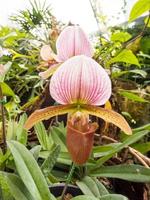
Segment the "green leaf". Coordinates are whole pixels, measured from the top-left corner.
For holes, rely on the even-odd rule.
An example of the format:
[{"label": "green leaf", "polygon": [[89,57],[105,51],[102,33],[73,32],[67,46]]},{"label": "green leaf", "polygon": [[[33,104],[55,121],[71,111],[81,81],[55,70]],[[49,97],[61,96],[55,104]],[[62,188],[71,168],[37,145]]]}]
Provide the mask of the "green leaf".
[{"label": "green leaf", "polygon": [[112,33],[111,40],[115,42],[116,41],[122,42],[122,43],[127,41],[132,37],[131,34],[130,34],[127,32],[117,32],[113,34]]},{"label": "green leaf", "polygon": [[[60,163],[68,165],[71,165],[72,162],[68,152],[60,152],[57,162]],[[40,157],[44,159],[47,159],[49,155],[49,151],[41,151],[40,153]]]},{"label": "green leaf", "polygon": [[14,174],[4,172],[0,172],[1,176],[3,176],[7,182],[7,184],[13,197],[16,199],[14,200],[34,200],[34,199],[31,194],[30,194],[28,190],[24,184],[18,176]]},{"label": "green leaf", "polygon": [[100,195],[98,188],[94,180],[91,178],[87,176],[86,176],[81,180],[83,181],[77,181],[76,183],[78,186],[82,191],[85,195],[90,195],[95,197],[99,197]]},{"label": "green leaf", "polygon": [[141,39],[140,44],[141,51],[145,54],[148,54],[149,56],[150,52],[150,37],[149,36],[145,36]]},{"label": "green leaf", "polygon": [[52,197],[49,191],[48,186],[44,177],[36,161],[30,151],[27,150],[25,146],[20,143],[15,141],[10,141],[12,142],[8,142],[8,145],[14,158],[17,170],[22,180],[34,198],[34,199],[39,200],[51,200],[52,198]]},{"label": "green leaf", "polygon": [[66,145],[66,138],[65,133],[66,135],[66,129],[57,127],[55,126],[53,126],[52,128],[51,126],[50,135],[51,136],[53,141],[54,141],[55,144],[59,144],[61,148],[61,152],[68,152]]},{"label": "green leaf", "polygon": [[122,76],[122,75],[131,73],[140,75],[144,78],[146,78],[147,74],[148,73],[143,70],[141,70],[135,69],[135,70],[121,71],[121,70],[116,72],[112,72],[112,77],[115,78]]},{"label": "green leaf", "polygon": [[14,200],[11,194],[8,184],[7,180],[4,175],[3,172],[4,174],[3,170],[2,173],[0,170],[0,200],[2,197],[2,200]]},{"label": "green leaf", "polygon": [[[58,182],[62,181],[60,182],[65,182],[67,178],[68,174],[68,171],[67,173],[64,169],[63,171],[64,167],[62,170],[58,169],[53,169],[52,172],[53,177],[55,177],[58,181]],[[59,165],[58,164],[58,166],[59,166]],[[49,177],[48,176],[48,178],[49,178]]]},{"label": "green leaf", "polygon": [[130,181],[137,182],[150,182],[150,169],[139,165],[118,165],[114,166],[106,166],[100,167],[96,169],[90,173],[90,176],[98,177],[102,177],[117,178]]},{"label": "green leaf", "polygon": [[[68,152],[60,152],[59,156],[57,160],[57,162],[62,164],[69,165],[70,166],[72,162],[71,159],[71,158]],[[48,157],[49,153],[49,151],[41,151],[39,156],[44,159],[46,159]],[[93,166],[95,162],[96,161],[90,160],[85,164],[88,166]]]},{"label": "green leaf", "polygon": [[8,151],[4,154],[1,152],[1,148],[0,151],[0,167],[2,167],[5,163],[7,159],[8,159],[10,155],[10,151],[6,150]]},{"label": "green leaf", "polygon": [[43,172],[45,176],[50,176],[48,175],[52,172],[51,171],[53,168],[56,162],[60,152],[60,145],[57,145],[49,154],[48,158],[45,160],[41,167],[41,169]]},{"label": "green leaf", "polygon": [[80,189],[81,189],[84,194],[89,195],[94,197],[94,195],[89,187],[82,181],[77,181],[76,183]]},{"label": "green leaf", "polygon": [[25,145],[27,142],[27,137],[28,135],[27,130],[23,129],[25,128],[23,127],[27,118],[27,116],[24,112],[23,116],[22,114],[19,120],[18,125],[16,129],[16,131],[17,141],[18,141],[23,144]]},{"label": "green leaf", "polygon": [[25,130],[23,126],[25,122],[27,117],[26,114],[22,114],[20,117],[19,122],[13,121],[15,120],[10,120],[8,121],[7,136],[7,140],[15,140],[18,139],[16,140],[22,143],[22,144],[26,144],[28,135],[26,130]]},{"label": "green leaf", "polygon": [[32,59],[32,56],[26,55],[21,54],[17,52],[12,49],[9,49],[9,52],[13,54],[14,54],[12,58],[13,62],[16,58],[25,58]]},{"label": "green leaf", "polygon": [[20,100],[18,96],[16,95],[15,94],[11,88],[9,87],[10,86],[3,82],[0,82],[0,85],[2,89],[2,92],[4,95],[13,97],[15,102],[18,103],[20,102]]},{"label": "green leaf", "polygon": [[120,71],[116,71],[112,72],[112,78],[117,78],[124,75],[125,74],[129,73],[129,71],[124,71],[118,70]]},{"label": "green leaf", "polygon": [[72,161],[71,162],[71,158],[68,152],[61,152],[58,158],[58,162],[63,164],[70,165],[71,165]]},{"label": "green leaf", "polygon": [[7,140],[15,140],[16,139],[16,135],[15,130],[17,130],[17,123],[13,120],[10,119],[7,123],[7,135],[6,136]]},{"label": "green leaf", "polygon": [[101,157],[109,154],[112,149],[114,149],[122,143],[110,143],[112,144],[98,146],[94,146],[93,149],[93,154],[94,158]]},{"label": "green leaf", "polygon": [[49,139],[49,137],[45,128],[42,122],[37,123],[35,126],[34,126],[36,134],[41,145],[44,150],[51,150],[53,143],[53,141]]},{"label": "green leaf", "polygon": [[38,102],[40,98],[38,97],[40,96],[34,96],[36,97],[31,97],[33,98],[29,99],[27,103],[25,103],[22,107],[21,105],[21,110],[25,110],[34,105],[35,103],[36,105],[37,100]]},{"label": "green leaf", "polygon": [[99,200],[128,200],[128,198],[122,195],[116,194],[107,194],[109,195],[105,195],[99,198]]},{"label": "green leaf", "polygon": [[150,102],[141,97],[131,92],[129,92],[125,90],[120,90],[119,93],[120,95],[126,97],[126,98],[131,100],[134,101],[143,103],[147,103]]},{"label": "green leaf", "polygon": [[135,133],[132,134],[134,135],[128,136],[128,138],[126,140],[115,148],[110,151],[109,154],[97,160],[97,165],[96,163],[94,167],[93,168],[92,166],[90,171],[92,171],[98,168],[104,163],[111,158],[114,154],[118,152],[124,148],[136,142],[149,133],[149,130],[143,130]]},{"label": "green leaf", "polygon": [[39,154],[40,156],[41,146],[39,145],[34,146],[31,150],[30,148],[30,151],[34,157],[36,161],[37,159],[38,161]]},{"label": "green leaf", "polygon": [[150,25],[149,16],[145,18],[144,21],[144,23],[148,26],[146,27],[150,27]]},{"label": "green leaf", "polygon": [[140,143],[132,145],[133,148],[144,154],[150,151],[150,142],[145,142],[147,143]]},{"label": "green leaf", "polygon": [[88,195],[80,195],[71,199],[74,200],[99,200],[99,198],[96,198],[92,196]]},{"label": "green leaf", "polygon": [[138,132],[145,130],[149,130],[150,132],[150,123],[147,124],[142,126],[141,126],[137,128],[133,129],[133,132],[137,133]]},{"label": "green leaf", "polygon": [[0,85],[2,89],[3,94],[7,96],[10,96],[15,97],[15,93],[13,91],[9,86],[9,85],[3,82],[0,82]]},{"label": "green leaf", "polygon": [[77,181],[76,183],[81,190],[85,195],[88,195],[93,196],[98,198],[98,197],[108,194],[108,192],[102,183],[95,178],[92,178],[88,176],[85,176],[81,181]]},{"label": "green leaf", "polygon": [[134,5],[132,8],[131,13],[130,11],[129,22],[130,22],[134,20],[146,12],[150,10],[150,0],[138,0]]},{"label": "green leaf", "polygon": [[141,75],[143,78],[146,78],[147,74],[147,72],[143,70],[136,69],[134,70],[130,70],[129,73],[133,73]]},{"label": "green leaf", "polygon": [[113,63],[119,63],[121,62],[129,64],[133,64],[139,66],[140,66],[140,65],[137,58],[132,52],[133,51],[125,49],[123,50],[116,56],[112,58],[108,61],[108,65],[112,64]]},{"label": "green leaf", "polygon": [[108,193],[107,189],[105,187],[97,178],[93,178],[93,179],[97,185],[99,192],[100,196],[107,195]]}]

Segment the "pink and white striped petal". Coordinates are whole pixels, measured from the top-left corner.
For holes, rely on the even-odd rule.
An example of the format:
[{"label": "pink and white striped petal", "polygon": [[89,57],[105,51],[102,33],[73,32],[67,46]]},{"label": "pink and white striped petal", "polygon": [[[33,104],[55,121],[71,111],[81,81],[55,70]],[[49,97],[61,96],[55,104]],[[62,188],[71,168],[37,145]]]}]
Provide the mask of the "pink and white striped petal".
[{"label": "pink and white striped petal", "polygon": [[81,56],[76,56],[69,59],[60,66],[54,74],[51,79],[50,86],[50,91],[51,95],[58,103],[63,104],[72,104],[76,103],[83,104],[97,105],[101,105],[105,104],[108,99],[110,98],[111,92],[111,82],[109,77],[105,70],[96,62],[91,58],[83,55],[79,55]]},{"label": "pink and white striped petal", "polygon": [[92,48],[90,42],[88,38],[84,32],[79,26],[75,25],[76,26],[69,26],[64,29],[59,36],[56,42],[56,46],[58,58],[62,63],[71,57],[78,55],[85,55],[91,57],[92,57]]}]

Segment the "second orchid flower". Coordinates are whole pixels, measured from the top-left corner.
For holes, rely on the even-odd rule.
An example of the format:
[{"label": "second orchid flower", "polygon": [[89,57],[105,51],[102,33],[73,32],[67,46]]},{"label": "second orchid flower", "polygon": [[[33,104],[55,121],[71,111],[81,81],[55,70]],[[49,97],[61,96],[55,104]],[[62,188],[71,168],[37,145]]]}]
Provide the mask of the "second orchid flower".
[{"label": "second orchid flower", "polygon": [[56,47],[57,55],[55,54],[54,53],[49,45],[44,45],[41,49],[40,53],[41,57],[44,61],[48,63],[49,67],[50,68],[45,71],[38,74],[44,79],[46,79],[54,73],[60,65],[61,64],[65,61],[74,56],[81,55],[85,55],[91,57],[93,53],[91,44],[87,36],[82,29],[77,25],[73,25],[75,26],[69,26],[64,29],[58,37],[56,43]]}]

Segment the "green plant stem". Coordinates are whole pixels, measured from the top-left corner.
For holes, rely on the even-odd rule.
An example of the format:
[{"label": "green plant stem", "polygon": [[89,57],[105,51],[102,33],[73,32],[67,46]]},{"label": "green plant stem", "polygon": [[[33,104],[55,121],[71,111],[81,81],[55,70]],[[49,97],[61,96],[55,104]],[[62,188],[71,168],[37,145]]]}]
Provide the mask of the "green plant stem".
[{"label": "green plant stem", "polygon": [[5,121],[5,115],[4,108],[4,104],[3,100],[4,100],[3,94],[1,86],[0,87],[0,96],[1,104],[0,102],[1,109],[2,123],[2,133],[3,147],[3,153],[5,154],[7,149],[6,136]]},{"label": "green plant stem", "polygon": [[65,199],[64,198],[65,193],[67,189],[68,185],[70,182],[75,169],[75,165],[73,162],[69,172],[65,185],[61,196],[61,200]]}]

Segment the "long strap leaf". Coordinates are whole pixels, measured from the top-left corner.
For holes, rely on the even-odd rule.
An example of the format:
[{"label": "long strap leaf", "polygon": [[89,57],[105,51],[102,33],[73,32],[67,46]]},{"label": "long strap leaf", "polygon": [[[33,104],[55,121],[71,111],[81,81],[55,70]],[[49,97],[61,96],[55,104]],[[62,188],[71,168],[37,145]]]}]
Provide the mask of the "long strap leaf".
[{"label": "long strap leaf", "polygon": [[14,141],[10,141],[9,143],[8,141],[8,145],[14,158],[15,163],[19,176],[20,174],[21,179],[32,195],[36,200],[52,200],[53,198],[54,197],[50,194],[47,183],[42,172],[39,167],[36,161],[31,153],[25,146],[18,142]]}]

